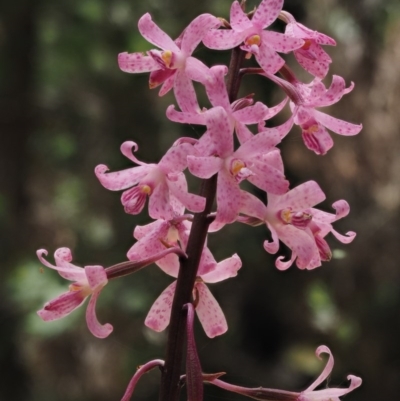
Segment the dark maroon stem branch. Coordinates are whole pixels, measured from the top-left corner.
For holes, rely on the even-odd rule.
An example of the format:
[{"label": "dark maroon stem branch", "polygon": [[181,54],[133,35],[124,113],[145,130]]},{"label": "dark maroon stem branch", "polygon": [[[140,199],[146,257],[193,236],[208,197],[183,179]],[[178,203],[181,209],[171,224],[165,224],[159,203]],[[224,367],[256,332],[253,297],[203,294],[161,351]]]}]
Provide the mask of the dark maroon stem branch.
[{"label": "dark maroon stem branch", "polygon": [[[217,184],[217,175],[203,181],[200,192],[200,195],[206,198],[206,206],[204,211],[195,215],[186,249],[187,259],[181,259],[180,268],[172,307],[165,363],[161,381],[161,385],[159,401],[177,401],[179,396],[181,368],[184,354],[185,329],[186,312],[183,311],[183,306],[191,301],[191,297],[203,248],[205,243],[209,225],[212,220],[208,216],[211,212],[215,197]],[[231,102],[236,99],[239,89],[240,83],[239,72],[244,56],[240,48],[235,48],[232,52],[227,81],[227,88],[229,96]]]}]

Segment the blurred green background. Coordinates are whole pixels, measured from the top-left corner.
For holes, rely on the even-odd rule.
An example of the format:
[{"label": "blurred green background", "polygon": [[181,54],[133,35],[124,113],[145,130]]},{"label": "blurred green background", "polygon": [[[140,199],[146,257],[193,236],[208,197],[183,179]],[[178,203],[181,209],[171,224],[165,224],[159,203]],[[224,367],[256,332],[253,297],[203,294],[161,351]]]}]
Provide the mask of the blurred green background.
[{"label": "blurred green background", "polygon": [[[134,275],[113,282],[104,289],[98,307],[99,321],[112,323],[115,331],[105,340],[96,339],[87,331],[83,308],[58,322],[43,323],[35,313],[47,300],[66,289],[66,282],[47,268],[41,275],[35,249],[47,248],[50,257],[59,246],[71,247],[76,265],[110,265],[122,261],[133,241],[132,232],[135,225],[150,222],[146,215],[132,216],[124,214],[118,195],[101,188],[92,171],[101,162],[116,170],[131,165],[118,151],[123,140],[135,140],[139,145],[138,159],[155,163],[178,136],[201,135],[201,129],[173,124],[165,118],[165,108],[174,101],[171,94],[159,99],[156,91],[148,91],[148,75],[128,75],[118,70],[117,53],[124,51],[144,51],[152,47],[137,33],[137,20],[148,11],[156,22],[174,38],[198,13],[207,12],[228,18],[229,0],[151,0],[57,0],[3,0],[0,6],[0,96],[1,167],[0,206],[0,401],[119,401],[136,366],[156,357],[164,356],[166,333],[156,334],[143,327],[144,316],[159,293],[173,280],[154,265]],[[267,229],[232,225],[210,238],[209,244],[219,261],[237,251],[244,262],[238,277],[211,287],[225,311],[230,328],[226,335],[210,341],[198,326],[198,347],[205,372],[227,371],[226,380],[248,386],[263,386],[299,391],[307,387],[322,369],[313,352],[322,343],[332,348],[336,362],[330,385],[346,386],[349,372],[363,377],[363,387],[345,398],[350,401],[396,400],[400,391],[400,156],[400,42],[400,6],[398,0],[286,0],[284,8],[308,26],[337,38],[338,47],[326,49],[334,59],[330,72],[356,82],[356,90],[327,111],[337,117],[365,125],[359,136],[344,138],[334,135],[335,145],[326,157],[318,157],[306,150],[296,128],[281,147],[291,185],[315,179],[327,194],[326,211],[335,200],[346,198],[352,207],[351,215],[336,225],[339,231],[355,230],[359,234],[353,244],[345,246],[330,238],[335,259],[310,273],[293,268],[283,273],[274,269],[274,259],[261,248]],[[245,77],[241,95],[256,92],[256,97],[274,106],[284,95],[262,78]],[[139,385],[133,399],[156,400],[159,374],[152,372]],[[228,62],[229,52],[216,53],[200,47],[195,56],[205,59],[209,65]],[[242,398],[207,387],[207,401]],[[271,123],[277,124],[285,119],[284,113]],[[258,3],[249,0],[249,9]]]}]

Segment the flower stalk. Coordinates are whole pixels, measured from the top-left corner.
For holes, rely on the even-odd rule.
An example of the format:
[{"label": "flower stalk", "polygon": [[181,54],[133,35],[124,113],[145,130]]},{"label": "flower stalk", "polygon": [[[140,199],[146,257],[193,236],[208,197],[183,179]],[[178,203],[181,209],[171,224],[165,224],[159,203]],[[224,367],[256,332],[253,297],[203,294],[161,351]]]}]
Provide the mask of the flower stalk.
[{"label": "flower stalk", "polygon": [[[165,361],[165,366],[162,375],[161,386],[159,396],[159,401],[177,401],[179,393],[179,382],[181,373],[180,369],[183,357],[183,349],[185,330],[185,319],[186,313],[183,309],[184,305],[191,301],[192,290],[194,286],[201,255],[205,242],[209,226],[212,221],[210,215],[215,198],[217,183],[217,176],[215,175],[210,178],[202,181],[199,195],[206,198],[206,205],[204,211],[199,213],[195,214],[186,250],[187,259],[180,260],[180,268],[172,307],[170,324]],[[232,49],[232,51],[227,83],[227,89],[230,101],[233,102],[236,98],[240,85],[240,70],[244,57],[242,56],[243,52],[238,48]]]}]

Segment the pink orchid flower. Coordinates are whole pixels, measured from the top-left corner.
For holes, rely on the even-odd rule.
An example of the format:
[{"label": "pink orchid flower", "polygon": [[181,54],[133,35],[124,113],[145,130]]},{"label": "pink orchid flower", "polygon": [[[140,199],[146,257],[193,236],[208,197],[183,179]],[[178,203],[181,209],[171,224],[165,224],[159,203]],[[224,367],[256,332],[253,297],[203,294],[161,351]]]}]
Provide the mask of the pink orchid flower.
[{"label": "pink orchid flower", "polygon": [[[228,328],[224,314],[215,298],[207,287],[205,283],[214,283],[219,282],[237,275],[237,271],[241,268],[242,262],[237,254],[218,263],[215,260],[208,248],[204,248],[198,271],[198,275],[193,290],[193,295],[196,305],[196,312],[206,334],[210,338],[224,334]],[[176,280],[161,293],[161,294],[153,304],[146,318],[145,323],[149,328],[159,332],[164,330],[169,325],[172,303],[176,286]],[[179,265],[169,264],[162,267],[165,272],[174,277],[178,277]]]},{"label": "pink orchid flower", "polygon": [[[331,206],[336,210],[336,214],[327,213],[312,207],[326,199],[325,195],[315,181],[308,181],[282,195],[267,194],[268,198],[268,205],[266,206],[258,199],[250,194],[243,192],[240,208],[240,212],[246,215],[254,217],[260,221],[265,222],[272,235],[272,242],[264,241],[264,247],[267,252],[274,254],[279,250],[279,239],[292,250],[291,260],[285,262],[282,255],[276,259],[276,267],[281,270],[289,268],[295,260],[297,266],[301,269],[312,269],[321,265],[321,261],[327,261],[331,259],[332,253],[324,237],[330,232],[341,242],[346,244],[351,242],[356,234],[350,230],[343,236],[333,229],[332,223],[346,216],[349,212],[349,205],[345,200],[339,200]],[[239,221],[255,224],[253,219],[239,218]]]},{"label": "pink orchid flower", "polygon": [[209,14],[203,14],[194,19],[175,42],[152,21],[150,14],[146,13],[139,21],[138,26],[140,32],[145,39],[162,50],[150,50],[147,56],[141,53],[121,53],[118,58],[119,66],[125,72],[132,73],[151,72],[149,84],[151,89],[163,84],[160,91],[160,96],[165,95],[173,86],[176,99],[181,109],[185,111],[192,111],[199,110],[196,94],[189,75],[193,70],[193,74],[197,75],[196,70],[206,68],[202,62],[191,56],[193,52],[202,39],[204,35],[209,29],[218,27],[222,24],[219,19]]},{"label": "pink orchid flower", "polygon": [[327,388],[319,390],[315,390],[321,383],[327,379],[331,372],[333,368],[334,363],[334,359],[332,354],[330,350],[327,346],[322,345],[317,348],[316,354],[319,359],[322,353],[327,353],[329,357],[327,364],[324,369],[319,376],[307,389],[300,393],[297,401],[340,401],[339,397],[340,397],[352,391],[360,386],[362,382],[361,378],[353,375],[348,375],[346,379],[350,380],[350,384],[348,388]]},{"label": "pink orchid flower", "polygon": [[231,49],[243,43],[241,49],[247,52],[249,56],[253,54],[262,68],[267,72],[273,74],[279,70],[284,64],[284,60],[276,53],[279,52],[287,53],[304,45],[304,40],[276,32],[263,30],[271,25],[277,18],[283,6],[283,0],[263,0],[258,7],[251,19],[245,14],[238,1],[234,1],[231,7],[230,14],[230,24],[232,29],[211,29],[204,37],[203,42],[206,46],[212,49],[222,50]]},{"label": "pink orchid flower", "polygon": [[297,104],[291,102],[291,106],[294,116],[294,123],[301,127],[303,140],[306,146],[317,154],[324,155],[333,145],[333,141],[326,129],[327,128],[336,133],[346,136],[352,136],[357,134],[362,130],[362,125],[353,124],[330,116],[315,109],[317,107],[325,107],[338,102],[342,96],[351,92],[354,87],[353,83],[346,89],[344,80],[341,76],[334,75],[330,86],[327,90],[320,79],[316,78],[308,85],[297,83],[297,88],[302,96],[302,102]]},{"label": "pink orchid flower", "polygon": [[302,137],[306,147],[319,155],[324,155],[333,145],[333,141],[326,128],[338,134],[345,136],[352,136],[358,134],[362,128],[362,124],[354,124],[338,119],[316,110],[317,107],[325,107],[336,103],[341,99],[343,95],[350,93],[354,87],[353,83],[346,89],[344,78],[334,75],[330,86],[327,90],[320,78],[315,78],[310,84],[305,84],[297,80],[289,69],[285,67],[284,70],[285,76],[289,81],[284,80],[276,76],[269,74],[263,74],[282,88],[287,94],[291,100],[290,105],[292,111],[295,124],[300,126],[302,130]]},{"label": "pink orchid flower", "polygon": [[[180,247],[185,250],[189,234],[191,224],[186,220],[194,217],[191,215],[182,215],[170,220],[164,220],[160,219],[144,226],[136,226],[134,232],[134,237],[138,240],[130,249],[127,254],[128,259],[132,261],[148,258],[162,251],[166,246],[171,247]],[[161,268],[166,270],[179,268],[179,257],[175,254],[170,254],[154,262]]]},{"label": "pink orchid flower", "polygon": [[108,324],[102,325],[98,322],[95,311],[95,307],[97,299],[102,289],[108,282],[106,271],[103,266],[85,266],[84,268],[76,266],[70,263],[72,259],[71,251],[67,248],[59,248],[54,255],[56,266],[50,264],[42,255],[47,255],[47,251],[43,249],[37,251],[38,258],[44,265],[52,269],[57,270],[62,277],[73,282],[69,287],[69,291],[46,303],[43,309],[38,311],[38,315],[45,321],[50,321],[60,319],[66,316],[83,304],[86,298],[91,295],[86,314],[86,319],[88,327],[92,334],[99,338],[106,338],[113,330],[112,325]]},{"label": "pink orchid flower", "polygon": [[[227,67],[218,65],[210,68],[207,74],[205,73],[194,79],[204,84],[210,102],[214,107],[219,106],[223,107],[229,117],[231,125],[235,128],[236,133],[240,143],[243,143],[253,137],[252,132],[248,129],[246,125],[253,124],[259,124],[273,117],[282,110],[287,102],[287,97],[275,107],[269,108],[261,102],[256,102],[253,106],[253,99],[249,96],[230,103],[224,77],[227,71]],[[172,104],[167,110],[167,117],[172,121],[180,123],[206,125],[206,116],[207,110],[203,110],[198,112],[178,112]]]},{"label": "pink orchid flower", "polygon": [[133,141],[126,141],[121,146],[121,153],[139,166],[117,172],[108,172],[108,167],[104,165],[98,165],[95,170],[95,174],[103,186],[111,190],[126,190],[122,193],[121,200],[126,212],[130,214],[139,214],[143,208],[148,195],[149,199],[149,215],[155,219],[169,219],[174,217],[177,210],[183,206],[194,212],[201,212],[205,205],[205,199],[197,195],[188,193],[186,179],[182,171],[187,167],[186,157],[192,150],[192,146],[187,143],[183,143],[169,149],[158,164],[147,164],[140,161],[132,154],[132,148],[135,152],[139,148]]},{"label": "pink orchid flower", "polygon": [[301,66],[308,72],[316,77],[323,79],[328,72],[329,66],[332,61],[329,55],[322,49],[321,45],[325,45],[336,46],[336,41],[332,38],[319,32],[312,30],[297,22],[291,14],[285,11],[281,11],[280,16],[287,24],[286,27],[285,34],[291,37],[299,38],[304,40],[304,45],[300,48],[293,51],[295,57]]},{"label": "pink orchid flower", "polygon": [[208,178],[218,173],[217,184],[217,212],[215,224],[227,224],[235,221],[239,208],[240,191],[239,183],[246,179],[259,188],[272,193],[281,194],[286,192],[289,184],[285,179],[283,171],[283,165],[279,151],[275,146],[281,141],[282,133],[276,129],[269,129],[254,136],[234,151],[234,146],[231,123],[227,114],[222,107],[216,107],[206,112],[206,122],[208,130],[195,146],[200,155],[189,155],[187,159],[189,171],[194,175],[201,178]]}]

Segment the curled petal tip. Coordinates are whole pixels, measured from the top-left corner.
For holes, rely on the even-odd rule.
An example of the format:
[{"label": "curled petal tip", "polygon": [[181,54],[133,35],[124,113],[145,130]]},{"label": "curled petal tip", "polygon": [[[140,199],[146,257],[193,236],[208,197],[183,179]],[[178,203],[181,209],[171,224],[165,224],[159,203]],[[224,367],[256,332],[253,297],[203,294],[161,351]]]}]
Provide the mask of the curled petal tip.
[{"label": "curled petal tip", "polygon": [[321,356],[319,356],[323,353],[326,353],[331,354],[331,352],[330,350],[327,346],[323,345],[322,345],[317,348],[315,354],[316,352],[316,356],[320,359],[321,359]]},{"label": "curled petal tip", "polygon": [[55,258],[60,259],[64,261],[71,262],[72,260],[72,254],[70,249],[65,247],[63,247],[58,249],[57,249],[54,254]]},{"label": "curled petal tip", "polygon": [[113,327],[111,324],[107,323],[103,325],[102,324],[101,329],[91,331],[94,336],[98,338],[103,339],[109,336],[113,331]]},{"label": "curled petal tip", "polygon": [[353,390],[354,389],[359,387],[362,383],[362,379],[360,377],[352,375],[348,375],[347,378],[351,383],[349,387],[349,391]]},{"label": "curled petal tip", "polygon": [[122,154],[128,153],[135,152],[138,150],[138,145],[133,141],[126,141],[124,142],[123,142],[120,148]]},{"label": "curled petal tip", "polygon": [[43,255],[47,256],[48,255],[48,251],[44,249],[40,249],[36,251],[36,253],[39,259],[43,257]]},{"label": "curled petal tip", "polygon": [[105,164],[100,164],[95,167],[95,173],[96,175],[100,175],[105,173],[110,170],[109,169],[108,166],[104,165]]}]

